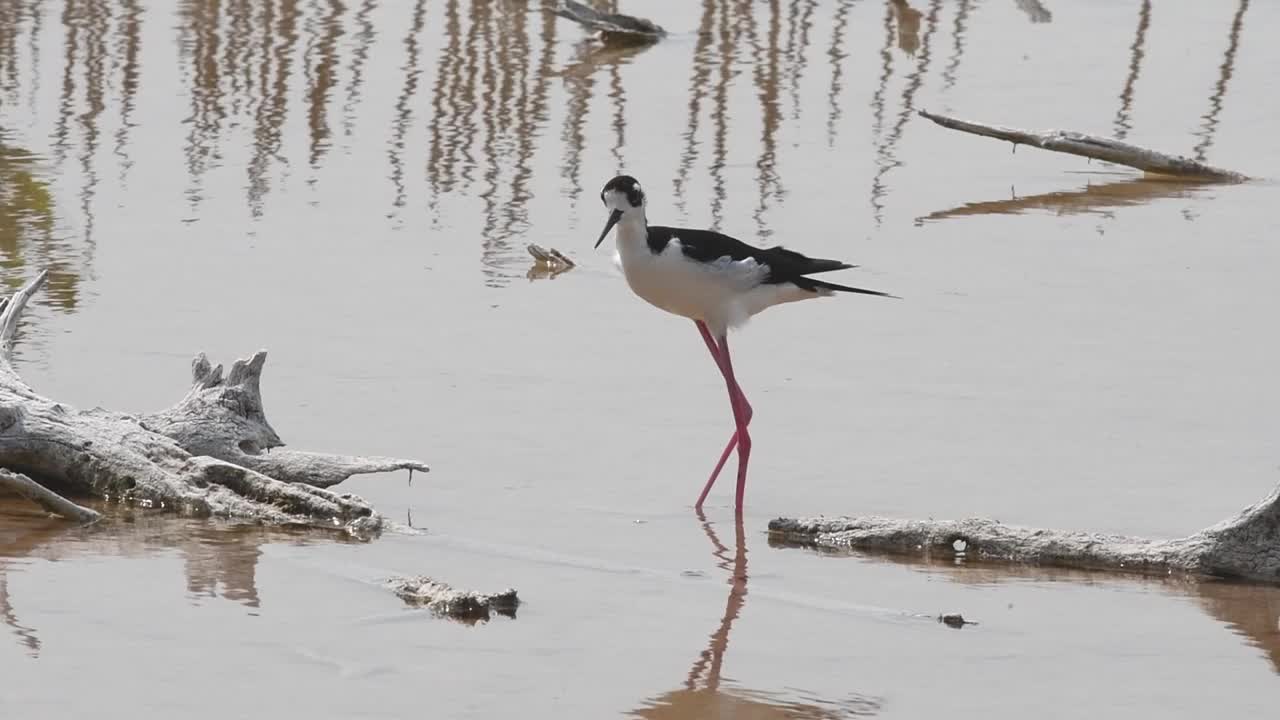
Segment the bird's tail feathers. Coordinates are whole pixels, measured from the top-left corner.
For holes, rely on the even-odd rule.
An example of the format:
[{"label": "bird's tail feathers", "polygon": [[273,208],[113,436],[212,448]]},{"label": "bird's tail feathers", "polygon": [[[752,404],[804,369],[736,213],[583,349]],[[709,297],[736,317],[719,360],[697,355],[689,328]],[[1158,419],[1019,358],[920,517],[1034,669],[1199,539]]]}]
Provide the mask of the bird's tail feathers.
[{"label": "bird's tail feathers", "polygon": [[898,299],[902,299],[898,296],[884,292],[847,286],[806,277],[802,277],[792,281],[798,286],[806,290],[817,292],[828,291],[823,294],[829,294],[836,291],[870,295]]}]

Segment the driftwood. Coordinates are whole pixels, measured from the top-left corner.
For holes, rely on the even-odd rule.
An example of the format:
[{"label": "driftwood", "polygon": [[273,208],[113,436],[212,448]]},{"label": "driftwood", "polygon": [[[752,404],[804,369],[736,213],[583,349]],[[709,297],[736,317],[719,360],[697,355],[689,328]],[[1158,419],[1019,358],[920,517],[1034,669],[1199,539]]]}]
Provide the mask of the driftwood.
[{"label": "driftwood", "polygon": [[100,519],[101,515],[96,511],[76,504],[49,490],[25,475],[0,468],[0,488],[6,488],[34,502],[50,513],[84,524],[90,524]]},{"label": "driftwood", "polygon": [[[46,270],[0,305],[0,468],[22,474],[40,488],[44,507],[82,522],[87,517],[61,495],[96,497],[145,508],[158,508],[193,516],[219,516],[274,524],[330,527],[361,535],[380,530],[383,520],[361,497],[322,490],[355,474],[402,469],[428,471],[427,465],[411,460],[357,457],[276,450],[283,443],[264,415],[259,385],[266,352],[235,362],[224,376],[221,366],[211,366],[202,354],[192,363],[193,386],[176,406],[155,414],[133,415],[99,409],[77,410],[41,396],[22,381],[12,363],[11,354],[21,312],[49,276]],[[2,486],[15,487],[11,474]]]},{"label": "driftwood", "polygon": [[1223,182],[1244,182],[1250,179],[1243,174],[1211,166],[1189,158],[1162,153],[1114,139],[1061,130],[1039,132],[981,124],[919,110],[918,114],[945,128],[1011,142],[1015,147],[1020,144],[1032,146],[1047,150],[1071,154],[1134,168],[1156,176],[1204,181],[1209,180]]},{"label": "driftwood", "polygon": [[666,36],[666,31],[658,25],[648,20],[618,13],[607,13],[598,11],[574,0],[563,0],[562,4],[554,10],[556,14],[576,22],[591,30],[600,31],[603,42],[644,43],[652,43]]},{"label": "driftwood", "polygon": [[510,589],[497,593],[482,593],[458,590],[444,583],[425,576],[417,577],[398,577],[389,579],[385,585],[412,607],[424,607],[438,615],[470,623],[489,620],[492,612],[514,619],[519,602],[516,590]]},{"label": "driftwood", "polygon": [[1184,538],[1164,540],[1007,526],[989,519],[941,520],[899,520],[876,517],[795,519],[779,518],[769,522],[770,535],[782,541],[835,549],[862,549],[1092,569],[1103,569],[1145,574],[1181,574],[1280,583],[1280,486],[1264,499],[1230,519]]},{"label": "driftwood", "polygon": [[534,259],[534,264],[527,273],[528,279],[554,278],[576,266],[574,262],[555,248],[544,248],[536,244],[530,243],[526,249]]}]

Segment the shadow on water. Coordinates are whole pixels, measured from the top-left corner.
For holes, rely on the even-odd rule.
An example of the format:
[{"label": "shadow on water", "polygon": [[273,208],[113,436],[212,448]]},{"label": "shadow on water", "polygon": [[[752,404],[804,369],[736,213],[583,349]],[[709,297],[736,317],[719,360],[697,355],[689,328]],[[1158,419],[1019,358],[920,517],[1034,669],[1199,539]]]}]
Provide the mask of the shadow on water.
[{"label": "shadow on water", "polygon": [[976,586],[1025,582],[1045,583],[1068,582],[1082,585],[1125,584],[1154,589],[1175,597],[1193,598],[1203,611],[1260,651],[1269,661],[1273,670],[1280,674],[1280,587],[1224,581],[1175,578],[1154,578],[1148,575],[1126,575],[1108,572],[978,561],[957,562],[955,558],[931,558],[920,555],[815,548],[770,537],[769,547],[808,551],[836,557],[857,557],[898,564],[954,582]]},{"label": "shadow on water", "polygon": [[21,622],[18,603],[9,590],[9,576],[31,560],[60,561],[84,555],[135,558],[176,551],[182,558],[186,595],[194,605],[212,598],[222,598],[255,610],[262,605],[255,576],[262,546],[269,544],[309,545],[324,542],[360,542],[337,535],[317,535],[314,531],[292,530],[285,528],[179,519],[163,514],[99,508],[110,514],[104,522],[89,528],[79,528],[35,510],[27,501],[0,495],[0,514],[5,520],[0,526],[0,622],[8,626],[34,657],[42,648],[38,630]]},{"label": "shadow on water", "polygon": [[712,523],[700,512],[698,516],[719,568],[727,573],[729,590],[721,620],[709,637],[707,648],[694,660],[681,687],[646,700],[641,707],[632,712],[631,716],[653,720],[667,720],[720,717],[760,719],[783,718],[814,720],[872,716],[879,712],[882,704],[879,699],[854,694],[837,701],[823,700],[792,689],[785,693],[772,693],[742,688],[723,675],[722,671],[733,624],[741,615],[748,593],[747,549],[742,518],[737,517],[734,528],[734,547],[731,551],[719,538]]}]

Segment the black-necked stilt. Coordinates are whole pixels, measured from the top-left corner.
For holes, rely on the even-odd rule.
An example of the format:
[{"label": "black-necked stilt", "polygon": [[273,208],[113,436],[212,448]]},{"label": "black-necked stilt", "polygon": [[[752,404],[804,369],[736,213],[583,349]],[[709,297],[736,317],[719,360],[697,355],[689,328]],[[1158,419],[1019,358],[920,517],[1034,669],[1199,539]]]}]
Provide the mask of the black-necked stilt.
[{"label": "black-necked stilt", "polygon": [[774,305],[831,295],[838,291],[893,297],[887,293],[850,287],[814,279],[809,275],[855,267],[842,261],[810,258],[780,246],[766,249],[757,248],[717,232],[648,225],[645,211],[646,199],[638,181],[623,174],[607,182],[600,196],[610,214],[596,248],[616,225],[618,261],[630,287],[641,298],[660,309],[693,320],[726,383],[736,428],[694,506],[700,509],[730,453],[737,447],[739,460],[735,507],[741,514],[751,442],[747,428],[753,413],[734,375],[727,338],[729,329],[745,323],[750,317]]}]

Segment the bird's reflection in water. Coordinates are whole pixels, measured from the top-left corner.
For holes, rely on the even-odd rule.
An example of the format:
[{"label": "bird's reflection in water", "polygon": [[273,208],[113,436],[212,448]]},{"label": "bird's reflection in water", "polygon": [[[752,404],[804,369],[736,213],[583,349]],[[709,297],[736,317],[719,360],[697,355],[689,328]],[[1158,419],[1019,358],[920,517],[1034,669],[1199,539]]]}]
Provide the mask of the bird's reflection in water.
[{"label": "bird's reflection in water", "polygon": [[782,719],[818,720],[872,716],[880,711],[881,705],[878,700],[855,694],[835,701],[816,698],[790,688],[786,693],[773,693],[743,688],[721,674],[733,623],[740,615],[748,593],[747,551],[742,516],[735,520],[735,546],[732,551],[720,541],[711,522],[699,511],[698,517],[711,544],[718,566],[728,574],[729,592],[723,615],[715,631],[711,633],[707,646],[694,661],[681,687],[646,700],[641,707],[632,712],[632,716],[652,720],[687,720],[709,718],[734,718],[738,720],[759,720]]}]

